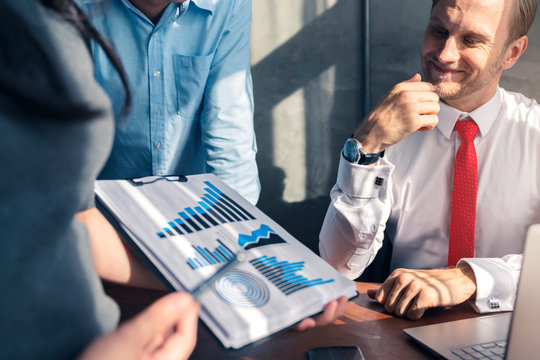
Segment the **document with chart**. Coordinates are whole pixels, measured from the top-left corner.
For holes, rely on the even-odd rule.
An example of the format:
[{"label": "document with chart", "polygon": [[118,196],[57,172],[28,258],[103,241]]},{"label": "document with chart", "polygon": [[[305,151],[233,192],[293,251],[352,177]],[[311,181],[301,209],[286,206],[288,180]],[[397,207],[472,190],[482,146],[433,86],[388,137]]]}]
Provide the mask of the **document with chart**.
[{"label": "document with chart", "polygon": [[239,348],[292,325],[305,318],[321,312],[326,304],[342,295],[352,299],[356,294],[355,283],[344,277],[262,212],[212,174],[186,176],[150,177],[132,180],[100,180],[96,182],[95,191],[100,207],[120,231],[153,266],[173,288],[190,292],[241,253],[244,260],[230,264],[198,297],[202,305],[200,317],[226,348]]}]

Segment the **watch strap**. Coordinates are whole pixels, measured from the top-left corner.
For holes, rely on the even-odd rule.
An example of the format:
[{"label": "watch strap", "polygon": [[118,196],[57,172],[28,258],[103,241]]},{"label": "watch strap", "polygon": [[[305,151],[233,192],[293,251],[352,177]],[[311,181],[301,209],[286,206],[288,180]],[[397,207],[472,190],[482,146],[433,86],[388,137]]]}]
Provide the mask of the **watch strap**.
[{"label": "watch strap", "polygon": [[371,154],[365,153],[361,153],[361,155],[357,163],[357,164],[362,165],[368,165],[376,162],[381,158],[384,156],[385,151],[384,150],[378,153],[369,153]]},{"label": "watch strap", "polygon": [[378,153],[367,153],[362,149],[362,145],[359,140],[352,135],[345,143],[343,153],[344,158],[348,161],[354,164],[364,165],[368,165],[376,162],[380,158],[384,156],[384,150]]}]

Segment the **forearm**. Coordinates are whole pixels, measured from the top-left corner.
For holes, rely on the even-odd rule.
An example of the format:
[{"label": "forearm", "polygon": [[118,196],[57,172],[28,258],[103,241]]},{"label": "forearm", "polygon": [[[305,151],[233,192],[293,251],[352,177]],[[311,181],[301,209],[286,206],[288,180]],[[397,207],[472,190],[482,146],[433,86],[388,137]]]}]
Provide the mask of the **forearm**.
[{"label": "forearm", "polygon": [[75,215],[77,219],[86,225],[89,236],[93,257],[94,265],[98,274],[102,279],[127,285],[155,289],[165,289],[165,287],[145,264],[127,247],[113,227],[95,207]]},{"label": "forearm", "polygon": [[[349,278],[353,279],[359,276],[372,261],[382,245],[385,227],[390,211],[390,202],[387,195],[387,181],[393,167],[389,165],[385,165],[376,169],[372,167],[364,167],[360,168],[341,159],[338,175],[338,181],[331,193],[331,203],[328,210],[321,230],[319,247],[321,256],[335,268]],[[384,176],[383,186],[375,185],[374,179],[377,175]]]}]

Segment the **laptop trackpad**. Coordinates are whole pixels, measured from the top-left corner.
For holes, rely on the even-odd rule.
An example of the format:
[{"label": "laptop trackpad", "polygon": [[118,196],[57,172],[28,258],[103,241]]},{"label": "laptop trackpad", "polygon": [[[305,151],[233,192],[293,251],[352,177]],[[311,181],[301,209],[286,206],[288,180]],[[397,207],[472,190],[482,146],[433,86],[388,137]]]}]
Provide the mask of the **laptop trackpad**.
[{"label": "laptop trackpad", "polygon": [[450,349],[465,346],[493,341],[506,340],[511,320],[511,313],[491,315],[475,318],[453,321],[431,325],[422,326],[415,328],[405,329],[404,332],[423,345],[440,354],[447,358],[451,358]]},{"label": "laptop trackpad", "polygon": [[[477,318],[480,322],[486,326],[490,326],[495,328],[498,330],[504,330],[504,337],[507,334],[510,326],[511,318],[511,314],[505,313],[506,314],[490,315]],[[473,320],[475,319],[470,319]]]}]

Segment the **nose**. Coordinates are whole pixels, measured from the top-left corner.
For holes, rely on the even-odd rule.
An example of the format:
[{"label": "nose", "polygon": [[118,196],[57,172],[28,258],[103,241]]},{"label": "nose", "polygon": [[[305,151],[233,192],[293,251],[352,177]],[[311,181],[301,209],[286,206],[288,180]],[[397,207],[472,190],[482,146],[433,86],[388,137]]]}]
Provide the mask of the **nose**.
[{"label": "nose", "polygon": [[438,55],[439,61],[443,63],[451,63],[456,62],[459,58],[459,50],[457,46],[455,38],[449,37],[441,44],[441,48]]}]

